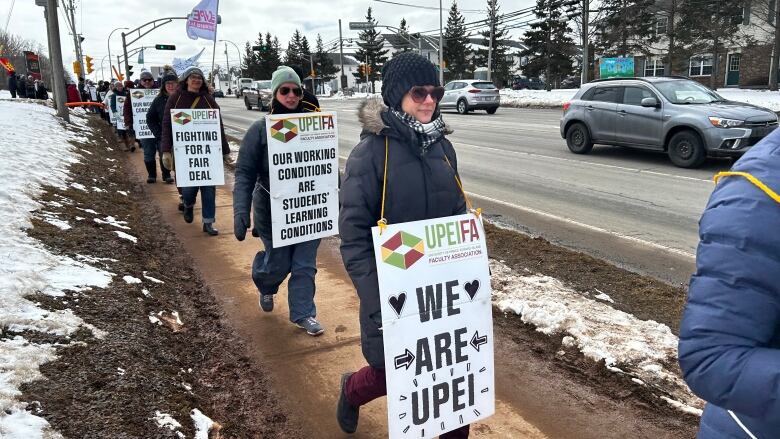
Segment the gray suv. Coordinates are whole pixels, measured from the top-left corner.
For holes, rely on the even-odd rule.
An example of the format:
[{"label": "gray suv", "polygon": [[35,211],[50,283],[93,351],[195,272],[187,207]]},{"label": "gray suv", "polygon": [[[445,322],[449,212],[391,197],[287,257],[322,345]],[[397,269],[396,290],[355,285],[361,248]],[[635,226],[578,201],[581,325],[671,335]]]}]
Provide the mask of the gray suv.
[{"label": "gray suv", "polygon": [[703,85],[684,77],[648,77],[642,78],[597,80],[584,85],[570,102],[564,104],[564,113],[560,123],[561,134],[571,151],[578,154],[588,153],[595,143],[667,152],[672,162],[677,166],[691,168],[700,166],[708,156],[738,157],[778,127],[778,116],[771,110],[753,105],[727,100]]},{"label": "gray suv", "polygon": [[492,82],[482,80],[470,79],[464,80],[454,80],[445,85],[445,93],[439,105],[440,109],[452,108],[456,109],[460,114],[465,114],[473,110],[485,110],[489,114],[494,114],[500,105],[500,96],[499,91]]}]

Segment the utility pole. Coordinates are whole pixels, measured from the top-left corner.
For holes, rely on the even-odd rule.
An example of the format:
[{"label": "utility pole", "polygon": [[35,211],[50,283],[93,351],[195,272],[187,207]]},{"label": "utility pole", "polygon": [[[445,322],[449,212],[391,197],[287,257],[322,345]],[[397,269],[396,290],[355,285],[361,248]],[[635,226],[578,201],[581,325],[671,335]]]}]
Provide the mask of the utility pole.
[{"label": "utility pole", "polygon": [[[47,30],[47,40],[49,51],[49,59],[53,61],[53,50],[52,33],[48,31],[49,27],[49,19],[48,8],[45,4],[43,7],[44,11],[44,17],[46,22]],[[56,82],[54,66],[52,64],[52,76],[50,84],[54,95],[54,103],[55,109],[58,109],[58,93],[62,93],[58,89],[57,84],[58,84],[57,80]]]},{"label": "utility pole", "polygon": [[581,75],[581,84],[586,84],[589,80],[589,71],[590,67],[589,60],[589,8],[590,0],[582,0],[582,10],[581,14],[582,22],[582,53],[583,61]]},{"label": "utility pole", "polygon": [[75,11],[75,6],[72,0],[67,0],[67,4],[64,5],[66,18],[74,41],[74,47],[76,54],[76,61],[79,66],[80,73],[75,76],[79,77],[84,77],[86,74],[84,67],[81,46],[81,37],[78,33],[76,27],[74,9]]},{"label": "utility pole", "polygon": [[340,57],[341,72],[340,81],[340,87],[342,91],[346,89],[347,84],[347,80],[346,76],[344,72],[343,49],[342,28],[341,23],[341,19],[339,19],[339,35]]},{"label": "utility pole", "polygon": [[125,78],[130,81],[130,74],[128,66],[129,64],[129,60],[127,50],[126,38],[126,34],[123,32],[121,33],[122,39],[123,51],[124,55],[125,65]]},{"label": "utility pole", "polygon": [[312,92],[315,96],[316,94],[315,75],[313,60],[313,54],[309,54],[310,60],[310,68],[311,68],[310,72],[312,88]]},{"label": "utility pole", "polygon": [[775,3],[775,7],[773,11],[770,11],[774,18],[774,42],[771,62],[770,67],[769,88],[773,91],[778,91],[778,71],[780,64],[780,6]]},{"label": "utility pole", "polygon": [[[492,13],[488,18],[490,21],[490,34],[488,52],[488,62],[487,81],[491,81],[492,75],[492,57],[493,45],[495,22],[497,17]],[[493,9],[491,10],[495,11],[495,0],[493,0]]]},{"label": "utility pole", "polygon": [[49,38],[52,44],[51,50],[52,72],[53,76],[52,80],[55,84],[55,97],[56,101],[57,115],[67,122],[69,122],[69,115],[67,107],[65,105],[65,92],[64,71],[63,67],[57,9],[57,0],[47,0],[47,4],[46,9],[48,13],[47,28]]},{"label": "utility pole", "polygon": [[545,76],[545,87],[546,91],[551,91],[552,87],[551,80],[551,49],[552,27],[552,10],[553,8],[551,2],[548,2],[547,19],[546,25],[547,29],[545,56],[546,57]]},{"label": "utility pole", "polygon": [[229,85],[231,81],[231,76],[229,63],[229,59],[227,46],[227,42],[225,42],[225,52],[227,69],[228,79]]},{"label": "utility pole", "polygon": [[440,14],[440,24],[439,47],[439,77],[440,85],[444,86],[444,64],[443,51],[444,47],[443,42],[443,17],[442,0],[439,0],[440,6],[439,10]]}]

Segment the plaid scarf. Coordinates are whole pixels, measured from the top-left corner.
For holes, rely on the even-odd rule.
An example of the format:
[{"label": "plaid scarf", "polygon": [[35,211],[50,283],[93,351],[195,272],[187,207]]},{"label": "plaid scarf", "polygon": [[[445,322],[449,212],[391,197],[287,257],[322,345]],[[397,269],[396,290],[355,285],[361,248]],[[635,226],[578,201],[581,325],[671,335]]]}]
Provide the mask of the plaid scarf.
[{"label": "plaid scarf", "polygon": [[421,154],[425,154],[430,146],[440,139],[444,134],[445,124],[440,114],[435,120],[434,120],[427,124],[423,124],[414,117],[402,111],[391,109],[391,112],[413,130],[416,134],[420,144]]}]

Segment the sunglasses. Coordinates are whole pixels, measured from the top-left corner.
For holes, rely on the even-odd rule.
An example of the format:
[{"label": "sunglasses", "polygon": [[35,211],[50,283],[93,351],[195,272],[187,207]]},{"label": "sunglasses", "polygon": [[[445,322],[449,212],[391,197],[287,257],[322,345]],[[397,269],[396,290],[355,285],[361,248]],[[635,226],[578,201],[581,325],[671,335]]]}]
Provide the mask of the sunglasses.
[{"label": "sunglasses", "polygon": [[433,101],[438,102],[441,100],[445,93],[444,87],[438,86],[415,86],[410,89],[410,95],[412,99],[416,103],[423,103],[429,95]]},{"label": "sunglasses", "polygon": [[289,95],[287,94],[291,92],[296,96],[301,97],[303,93],[301,88],[281,87],[279,89],[279,93],[283,96]]},{"label": "sunglasses", "polygon": [[146,79],[141,79],[141,82],[152,82],[155,80],[148,78],[144,78]]}]

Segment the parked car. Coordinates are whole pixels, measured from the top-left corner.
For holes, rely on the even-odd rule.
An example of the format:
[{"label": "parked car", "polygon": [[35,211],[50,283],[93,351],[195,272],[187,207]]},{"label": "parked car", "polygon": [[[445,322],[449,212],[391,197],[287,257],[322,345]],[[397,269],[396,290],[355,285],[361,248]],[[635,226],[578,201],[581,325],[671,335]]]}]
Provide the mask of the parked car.
[{"label": "parked car", "polygon": [[225,95],[224,93],[221,89],[217,89],[215,90],[214,91],[213,96],[216,97],[222,98],[226,96]]},{"label": "parked car", "polygon": [[255,81],[250,89],[245,90],[244,97],[245,106],[248,110],[252,110],[253,108],[257,108],[262,111],[268,110],[272,99],[271,92],[271,80],[264,80],[262,81]]},{"label": "parked car", "polygon": [[569,89],[580,88],[581,84],[581,77],[577,75],[573,75],[565,78],[561,81],[560,86],[561,89]]},{"label": "parked car", "polygon": [[541,90],[545,88],[545,84],[540,78],[536,77],[517,76],[513,78],[513,81],[510,87],[514,90],[521,90],[526,89],[537,90]]},{"label": "parked car", "polygon": [[671,162],[680,167],[692,168],[700,166],[708,156],[738,157],[778,127],[778,116],[769,109],[749,104],[726,100],[711,89],[685,77],[648,77],[598,80],[585,84],[569,103],[564,104],[564,112],[560,122],[560,131],[572,153],[583,154],[590,152],[594,143],[668,152]]},{"label": "parked car", "polygon": [[488,81],[474,79],[454,80],[445,85],[445,93],[439,105],[441,109],[454,108],[461,114],[466,114],[470,111],[475,110],[486,110],[488,114],[494,114],[500,105],[500,98],[499,91],[493,83]]}]

